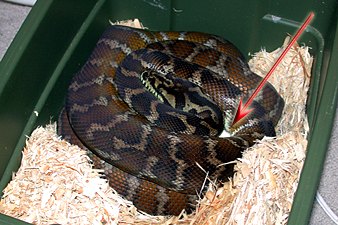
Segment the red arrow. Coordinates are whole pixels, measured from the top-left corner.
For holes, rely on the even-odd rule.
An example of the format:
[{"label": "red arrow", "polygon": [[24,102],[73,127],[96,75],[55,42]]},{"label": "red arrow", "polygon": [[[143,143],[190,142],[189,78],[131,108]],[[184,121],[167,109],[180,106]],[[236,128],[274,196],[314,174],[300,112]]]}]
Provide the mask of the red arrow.
[{"label": "red arrow", "polygon": [[299,29],[291,41],[276,61],[270,70],[264,78],[259,84],[253,93],[249,98],[243,107],[242,97],[240,100],[238,108],[232,125],[233,125],[246,116],[250,113],[253,109],[248,108],[251,104],[254,99],[265,84],[276,68],[280,63],[284,57],[294,44],[303,32],[314,16],[314,12],[310,12],[309,16],[307,18],[303,24]]}]

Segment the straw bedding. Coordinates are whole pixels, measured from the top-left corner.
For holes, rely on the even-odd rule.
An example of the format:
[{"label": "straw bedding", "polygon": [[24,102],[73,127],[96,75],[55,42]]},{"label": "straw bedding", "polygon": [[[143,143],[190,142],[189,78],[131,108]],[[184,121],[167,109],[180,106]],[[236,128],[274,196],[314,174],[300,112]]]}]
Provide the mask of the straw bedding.
[{"label": "straw bedding", "polygon": [[[106,180],[100,175],[100,171],[92,168],[90,160],[83,150],[62,140],[56,135],[56,123],[36,128],[27,139],[25,148],[23,149],[21,167],[13,176],[12,180],[4,190],[0,203],[0,213],[8,215],[35,224],[137,224],[286,224],[304,160],[307,143],[308,126],[305,112],[305,108],[313,58],[308,53],[309,47],[295,45],[288,54],[269,80],[283,97],[286,103],[283,115],[276,129],[277,138],[265,138],[252,147],[245,151],[242,158],[238,159],[235,166],[236,172],[233,178],[219,187],[211,183],[205,196],[200,199],[196,212],[190,215],[183,213],[178,217],[150,216],[136,210],[132,203],[125,200],[110,188]],[[265,75],[286,46],[290,37],[286,37],[284,45],[272,52],[261,51],[252,55],[249,65],[253,71],[260,75]],[[139,22],[134,20],[132,26],[140,26]]]}]

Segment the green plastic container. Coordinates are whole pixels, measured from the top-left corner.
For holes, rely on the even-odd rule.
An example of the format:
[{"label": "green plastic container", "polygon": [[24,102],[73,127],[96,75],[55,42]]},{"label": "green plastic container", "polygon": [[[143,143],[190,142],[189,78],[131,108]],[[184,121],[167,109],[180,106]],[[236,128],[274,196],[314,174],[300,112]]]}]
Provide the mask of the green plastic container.
[{"label": "green plastic container", "polygon": [[[5,56],[0,65],[0,190],[1,192],[11,179],[12,173],[16,171],[20,165],[21,153],[26,137],[39,125],[44,125],[56,119],[64,102],[65,93],[71,77],[87,59],[99,37],[111,21],[139,18],[147,28],[154,30],[190,30],[207,32],[220,35],[232,41],[245,54],[258,51],[264,46],[268,51],[280,47],[287,33],[294,34],[300,24],[312,10],[315,14],[315,19],[299,41],[311,47],[311,53],[315,58],[308,107],[309,120],[311,129],[307,156],[289,220],[289,224],[298,225],[307,224],[309,220],[327,149],[337,102],[338,50],[337,8],[338,4],[337,0],[258,0],[254,1],[236,0],[199,1],[195,0],[80,0],[39,0],[31,11]],[[26,224],[26,223],[4,215],[0,215],[0,224]]]}]

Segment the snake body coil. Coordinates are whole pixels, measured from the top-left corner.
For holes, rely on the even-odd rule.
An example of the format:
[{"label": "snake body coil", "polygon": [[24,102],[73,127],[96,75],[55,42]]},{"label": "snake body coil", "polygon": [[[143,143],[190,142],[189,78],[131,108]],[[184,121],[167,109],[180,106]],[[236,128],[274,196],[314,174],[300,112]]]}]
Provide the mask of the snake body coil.
[{"label": "snake body coil", "polygon": [[[226,162],[232,161],[241,156],[242,151],[254,144],[255,140],[267,136],[275,136],[274,127],[278,121],[284,106],[283,100],[271,85],[267,84],[252,104],[252,113],[231,127],[240,96],[248,97],[262,79],[252,72],[235,46],[219,37],[203,33],[193,32],[153,32],[120,26],[111,26],[103,34],[87,62],[74,77],[68,89],[65,108],[60,115],[58,133],[69,141],[87,149],[95,167],[103,169],[110,184],[115,190],[133,202],[140,209],[151,214],[178,214],[184,209],[189,212],[196,206],[197,193],[201,191],[207,172],[210,179],[225,181],[232,172],[232,165],[222,166]],[[224,129],[231,133],[230,137],[222,138],[218,137]]]}]

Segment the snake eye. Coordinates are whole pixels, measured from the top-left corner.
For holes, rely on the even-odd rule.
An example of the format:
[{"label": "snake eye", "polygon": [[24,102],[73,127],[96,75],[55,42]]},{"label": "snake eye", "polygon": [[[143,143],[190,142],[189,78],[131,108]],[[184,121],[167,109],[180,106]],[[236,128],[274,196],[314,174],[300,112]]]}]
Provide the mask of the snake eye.
[{"label": "snake eye", "polygon": [[144,82],[146,79],[147,81],[147,79],[149,76],[149,71],[146,70],[142,72],[140,76],[141,81]]}]

